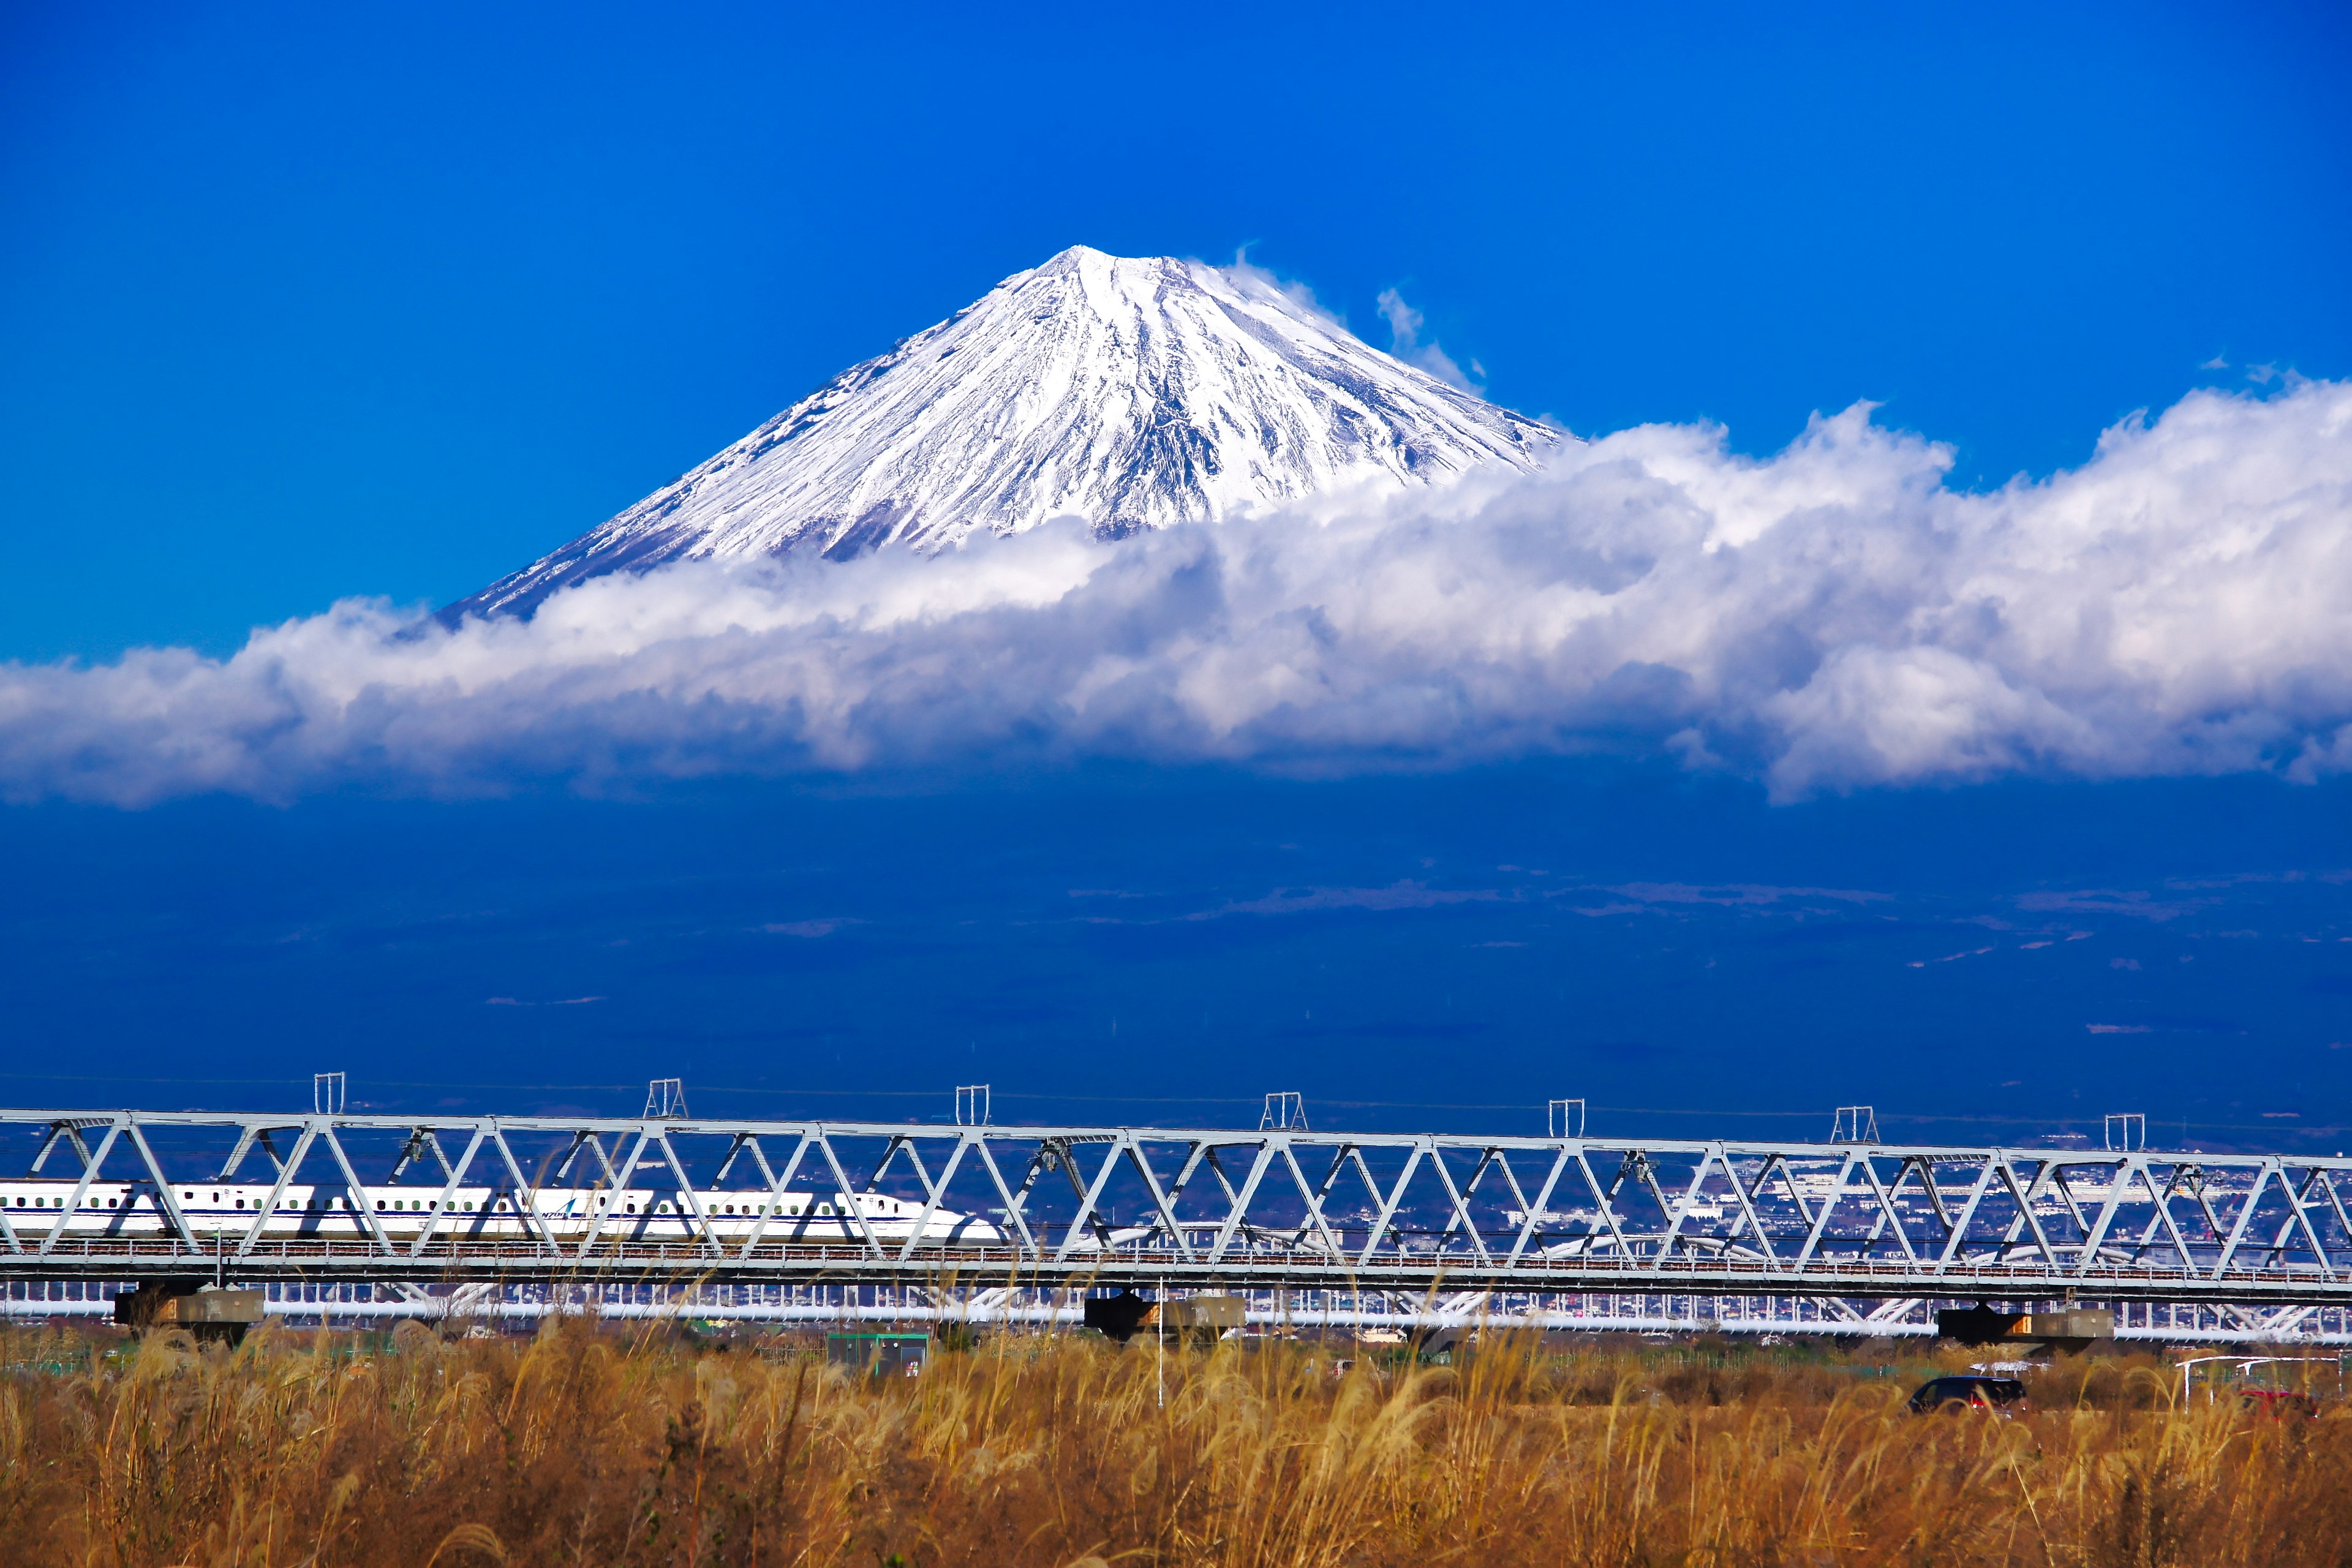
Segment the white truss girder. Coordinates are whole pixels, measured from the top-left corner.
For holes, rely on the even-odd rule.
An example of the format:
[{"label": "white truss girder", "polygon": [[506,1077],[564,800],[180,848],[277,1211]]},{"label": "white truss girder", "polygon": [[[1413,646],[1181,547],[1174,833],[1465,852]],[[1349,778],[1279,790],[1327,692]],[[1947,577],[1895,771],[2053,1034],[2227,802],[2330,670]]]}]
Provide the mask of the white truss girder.
[{"label": "white truss girder", "polygon": [[[94,1182],[131,1182],[152,1195],[148,1228],[37,1226],[0,1206],[0,1279],[136,1279],[200,1269],[257,1279],[556,1281],[610,1277],[912,1283],[949,1275],[1024,1284],[1347,1289],[1603,1291],[1901,1302],[1964,1299],[2234,1302],[2260,1309],[2352,1303],[2352,1161],[2314,1156],[1743,1141],[1313,1132],[1302,1125],[1234,1130],[759,1121],[664,1116],[614,1120],[0,1110],[0,1123],[40,1139],[35,1167],[63,1149],[79,1163],[68,1202],[78,1211]],[[226,1146],[219,1182],[266,1157],[271,1215],[292,1186],[361,1194],[364,1167],[393,1182],[429,1170],[430,1218],[411,1231],[354,1203],[360,1234],[331,1238],[189,1221],[173,1194]],[[603,1205],[552,1218],[530,1199],[565,1182],[567,1192],[652,1186],[677,1205],[675,1233],[652,1239]],[[794,1186],[839,1205],[840,1234],[814,1243],[774,1223]],[[493,1236],[448,1201],[468,1183],[515,1196],[513,1223]],[[880,1192],[919,1206],[920,1222],[887,1238],[854,1196]],[[931,1221],[947,1213],[984,1221],[946,1246]],[[743,1220],[709,1213],[711,1194],[746,1199]]]}]

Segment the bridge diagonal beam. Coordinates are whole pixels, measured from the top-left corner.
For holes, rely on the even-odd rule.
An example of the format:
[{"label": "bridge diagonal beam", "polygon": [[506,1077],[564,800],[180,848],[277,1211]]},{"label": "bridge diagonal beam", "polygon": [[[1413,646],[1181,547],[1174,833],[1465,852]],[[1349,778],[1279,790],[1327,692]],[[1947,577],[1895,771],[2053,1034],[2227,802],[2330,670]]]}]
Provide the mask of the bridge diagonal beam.
[{"label": "bridge diagonal beam", "polygon": [[176,1242],[193,1253],[198,1249],[196,1239],[187,1222],[173,1185],[134,1118],[125,1114],[119,1122],[137,1153],[153,1187],[159,1210],[165,1217]]},{"label": "bridge diagonal beam", "polygon": [[[1727,1184],[1738,1201],[1739,1217],[1726,1234],[1725,1242],[1727,1249],[1735,1245],[1743,1234],[1752,1236],[1768,1269],[1778,1268],[1779,1258],[1770,1236],[1757,1214],[1749,1184],[1742,1178],[1732,1152],[1727,1145],[1717,1144],[1715,1152],[1724,1172]],[[1764,1174],[1760,1167],[1756,1176],[1759,1186]]]},{"label": "bridge diagonal beam", "polygon": [[1139,1142],[1129,1144],[1129,1156],[1152,1204],[1159,1226],[1181,1259],[1188,1263],[1194,1260],[1195,1253],[1182,1227],[1177,1221],[1172,1194],[1163,1189]]},{"label": "bridge diagonal beam", "polygon": [[603,1234],[607,1219],[618,1217],[623,1207],[623,1198],[655,1134],[650,1123],[637,1128],[635,1141],[611,1187],[612,1195],[608,1203],[590,1203],[583,1236],[572,1256],[575,1262],[585,1262]]},{"label": "bridge diagonal beam", "polygon": [[1570,1163],[1570,1151],[1564,1145],[1555,1151],[1545,1178],[1534,1201],[1522,1204],[1522,1219],[1507,1260],[1508,1266],[1516,1267],[1538,1234],[1552,1195]]},{"label": "bridge diagonal beam", "polygon": [[2315,1170],[2320,1191],[2326,1195],[2330,1214],[2335,1220],[2338,1236],[2343,1237],[2346,1249],[2346,1267],[2352,1269],[2352,1215],[2347,1215],[2342,1194],[2329,1171],[2323,1166]]},{"label": "bridge diagonal beam", "polygon": [[85,1171],[90,1163],[90,1151],[80,1135],[83,1125],[95,1125],[108,1120],[104,1118],[90,1120],[66,1118],[52,1121],[28,1168],[36,1175],[42,1171],[51,1152],[61,1142],[73,1149]]},{"label": "bridge diagonal beam", "polygon": [[[1450,1236],[1457,1223],[1466,1234],[1478,1261],[1483,1264],[1489,1260],[1489,1253],[1468,1210],[1465,1195],[1456,1184],[1452,1171],[1443,1157],[1443,1150],[1433,1149],[1428,1163],[1437,1173],[1448,1201],[1449,1212],[1446,1232]],[[1472,1178],[1473,1184],[1483,1176],[1492,1150],[1480,1150],[1480,1161]]]},{"label": "bridge diagonal beam", "polygon": [[486,1140],[486,1129],[478,1124],[470,1129],[470,1136],[460,1158],[453,1164],[445,1158],[442,1163],[446,1174],[445,1183],[436,1196],[428,1223],[419,1227],[419,1234],[411,1248],[411,1257],[421,1257],[446,1221],[453,1233],[459,1228],[454,1207],[455,1197],[466,1173]]},{"label": "bridge diagonal beam", "polygon": [[2128,1184],[2137,1169],[2141,1159],[2127,1153],[2108,1167],[2107,1191],[2097,1217],[2086,1232],[2077,1272],[2087,1274],[2098,1261],[2100,1251],[2119,1212]]},{"label": "bridge diagonal beam", "polygon": [[538,1213],[534,1189],[525,1178],[521,1165],[500,1126],[494,1121],[488,1123],[488,1137],[506,1173],[520,1226],[535,1240],[541,1254],[560,1254],[561,1248],[544,1217]]},{"label": "bridge diagonal beam", "polygon": [[686,1170],[666,1129],[657,1138],[664,1161],[677,1186],[679,1209],[689,1218],[690,1232],[705,1252],[713,1257],[723,1256],[723,1249],[711,1226],[700,1194]]},{"label": "bridge diagonal beam", "polygon": [[1205,1141],[1196,1139],[1186,1144],[1187,1152],[1184,1160],[1167,1189],[1168,1201],[1171,1208],[1181,1203],[1182,1195],[1207,1158],[1210,1146]]},{"label": "bridge diagonal beam", "polygon": [[[1384,1208],[1386,1191],[1376,1178],[1360,1145],[1352,1145],[1348,1155],[1348,1165],[1363,1189],[1365,1196],[1368,1237],[1378,1226]],[[1369,1246],[1365,1256],[1370,1256]]]},{"label": "bridge diagonal beam", "polygon": [[1605,1226],[1610,1235],[1616,1255],[1621,1258],[1630,1257],[1631,1251],[1615,1204],[1615,1195],[1627,1176],[1627,1170],[1622,1159],[1616,1177],[1605,1187],[1591,1166],[1587,1147],[1580,1142],[1575,1148],[1576,1163],[1594,1204],[1594,1216],[1587,1222],[1585,1234],[1586,1254],[1590,1257],[1591,1246]]},{"label": "bridge diagonal beam", "polygon": [[925,1204],[899,1255],[901,1261],[912,1258],[928,1235],[933,1219],[942,1206],[941,1196],[973,1145],[973,1136],[968,1134],[958,1137],[942,1167],[940,1176],[934,1181],[919,1157],[915,1157],[915,1168],[925,1191]]},{"label": "bridge diagonal beam", "polygon": [[749,1236],[745,1237],[737,1254],[738,1261],[750,1259],[765,1238],[772,1221],[782,1213],[792,1183],[814,1141],[806,1131],[801,1132],[780,1174],[772,1167],[760,1139],[755,1136],[749,1140],[749,1147],[765,1186],[761,1207]]},{"label": "bridge diagonal beam", "polygon": [[1815,1225],[1816,1216],[1805,1199],[1795,1170],[1786,1153],[1777,1152],[1769,1156],[1766,1171],[1759,1175],[1758,1189],[1759,1193],[1769,1193],[1769,1179],[1777,1172],[1784,1195],[1796,1213],[1801,1228],[1809,1235]]},{"label": "bridge diagonal beam", "polygon": [[2021,1228],[2030,1233],[2045,1266],[2053,1272],[2058,1268],[2057,1257],[2032,1205],[2033,1197],[2049,1179],[2053,1167],[2053,1162],[2042,1162],[2030,1184],[2021,1184],[2013,1162],[2003,1158],[1998,1162],[2000,1179],[2019,1211],[2004,1241],[2013,1240]]},{"label": "bridge diagonal beam", "polygon": [[94,1155],[85,1152],[85,1162],[71,1195],[67,1201],[59,1221],[52,1225],[39,1249],[39,1255],[47,1257],[68,1233],[66,1218],[79,1213],[100,1168],[119,1137],[121,1130],[119,1124],[109,1126]]},{"label": "bridge diagonal beam", "polygon": [[[1660,1178],[1655,1160],[1645,1157],[1637,1163],[1636,1172],[1643,1188],[1659,1211],[1662,1226],[1657,1242],[1663,1256],[1676,1256],[1682,1240],[1681,1226],[1686,1217],[1685,1205],[1688,1196],[1678,1198],[1670,1195]],[[1703,1182],[1711,1161],[1702,1154],[1690,1192],[1696,1192],[1696,1184]]]},{"label": "bridge diagonal beam", "polygon": [[239,1169],[263,1127],[263,1123],[254,1122],[244,1125],[240,1130],[238,1138],[214,1180],[223,1183],[234,1181]]},{"label": "bridge diagonal beam", "polygon": [[[1291,1233],[1288,1243],[1295,1248],[1303,1243],[1310,1230],[1320,1230],[1327,1246],[1336,1247],[1323,1220],[1322,1207],[1346,1165],[1349,1149],[1344,1145],[1335,1151],[1322,1180],[1309,1194],[1302,1174],[1295,1173],[1307,1205],[1299,1224]],[[1291,1163],[1297,1167],[1295,1154]],[[1336,1248],[1331,1255],[1337,1256]]]},{"label": "bridge diagonal beam", "polygon": [[1260,1143],[1247,1177],[1233,1201],[1220,1228],[1209,1258],[1212,1263],[1222,1261],[1229,1249],[1235,1232],[1244,1222],[1249,1205],[1274,1156],[1277,1140],[1284,1136],[1276,1132]]},{"label": "bridge diagonal beam", "polygon": [[[2194,1271],[2195,1262],[2188,1237],[2181,1228],[2172,1202],[2178,1194],[2188,1190],[2183,1183],[2202,1180],[2177,1166],[2168,1175],[2164,1191],[2158,1202],[2158,1215],[2168,1236],[2175,1247],[2180,1268]],[[2200,1207],[2210,1222],[2211,1217],[2210,1210],[2200,1199]],[[2189,1195],[2196,1199],[2198,1194],[2190,1191]]]},{"label": "bridge diagonal beam", "polygon": [[2214,1268],[2214,1277],[2218,1279],[2228,1273],[2268,1185],[2280,1175],[2275,1159],[2265,1159],[2258,1169],[2253,1185],[2243,1196],[2238,1205],[2235,1217]]},{"label": "bridge diagonal beam", "polygon": [[2185,1188],[2195,1203],[2213,1242],[2218,1245],[2223,1243],[2229,1231],[2214,1204],[2201,1170],[2196,1173],[2194,1181]]},{"label": "bridge diagonal beam", "polygon": [[855,1191],[826,1129],[819,1128],[814,1140],[834,1180],[839,1202],[856,1222],[856,1231],[870,1256],[878,1258],[887,1255],[863,1205],[856,1203]]},{"label": "bridge diagonal beam", "polygon": [[236,1255],[241,1258],[248,1256],[262,1238],[268,1219],[276,1215],[284,1198],[285,1192],[316,1139],[316,1129],[307,1123],[302,1126],[288,1158],[278,1163],[277,1177],[270,1192],[261,1205],[261,1217],[255,1220],[239,1244]]},{"label": "bridge diagonal beam", "polygon": [[1917,1264],[1917,1255],[1897,1210],[1895,1201],[1914,1172],[1909,1163],[1906,1161],[1898,1172],[1895,1186],[1891,1190],[1884,1184],[1873,1161],[1865,1157],[1859,1164],[1877,1210],[1870,1236],[1865,1242],[1864,1256],[1868,1257],[1869,1244],[1890,1228],[1907,1263]]},{"label": "bridge diagonal beam", "polygon": [[1108,1254],[1115,1245],[1109,1221],[1105,1215],[1101,1194],[1123,1161],[1123,1152],[1132,1141],[1123,1130],[1105,1149],[1103,1157],[1091,1183],[1081,1184],[1077,1180],[1079,1173],[1075,1145],[1068,1152],[1066,1166],[1075,1187],[1080,1188],[1081,1213],[1066,1231],[1066,1248],[1083,1226],[1093,1232],[1095,1243]]},{"label": "bridge diagonal beam", "polygon": [[1325,1219],[1321,1204],[1330,1178],[1336,1176],[1341,1163],[1335,1159],[1323,1190],[1311,1188],[1297,1158],[1294,1147],[1286,1142],[1282,1148],[1283,1160],[1305,1205],[1305,1217],[1291,1237],[1291,1246],[1296,1249],[1310,1229],[1316,1233],[1325,1256],[1335,1258],[1342,1255],[1342,1247]]},{"label": "bridge diagonal beam", "polygon": [[[2308,1232],[2307,1215],[2304,1208],[2315,1172],[2308,1172],[2300,1188],[2292,1184],[2288,1169],[2283,1163],[2280,1174],[2280,1195],[2286,1207],[2268,1242],[2260,1246],[2260,1268],[2276,1268],[2284,1265],[2293,1238],[2299,1228]],[[2316,1236],[2312,1234],[2308,1239],[2314,1247],[2315,1263],[2324,1269],[2328,1266],[2324,1249],[2316,1247]]]},{"label": "bridge diagonal beam", "polygon": [[985,1136],[974,1136],[973,1141],[983,1166],[1004,1205],[1006,1220],[1013,1226],[1018,1238],[1018,1255],[1022,1262],[1034,1265],[1042,1258],[1042,1249],[1031,1230],[1012,1189],[1008,1185]]},{"label": "bridge diagonal beam", "polygon": [[1795,1259],[1795,1266],[1801,1270],[1813,1259],[1833,1215],[1843,1202],[1857,1157],[1850,1149],[1844,1155],[1830,1194],[1810,1223],[1805,1242]]}]

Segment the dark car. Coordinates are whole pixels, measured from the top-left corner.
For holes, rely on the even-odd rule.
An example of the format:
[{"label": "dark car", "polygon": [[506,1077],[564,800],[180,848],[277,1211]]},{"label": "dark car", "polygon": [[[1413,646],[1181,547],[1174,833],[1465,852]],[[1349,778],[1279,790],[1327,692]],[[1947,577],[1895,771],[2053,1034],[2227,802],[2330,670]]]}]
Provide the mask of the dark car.
[{"label": "dark car", "polygon": [[1930,1414],[1957,1407],[1986,1409],[2011,1415],[2021,1412],[2027,1404],[2024,1384],[2012,1378],[1980,1375],[1953,1375],[1936,1378],[1920,1387],[1909,1399],[1909,1408],[1916,1414]]}]

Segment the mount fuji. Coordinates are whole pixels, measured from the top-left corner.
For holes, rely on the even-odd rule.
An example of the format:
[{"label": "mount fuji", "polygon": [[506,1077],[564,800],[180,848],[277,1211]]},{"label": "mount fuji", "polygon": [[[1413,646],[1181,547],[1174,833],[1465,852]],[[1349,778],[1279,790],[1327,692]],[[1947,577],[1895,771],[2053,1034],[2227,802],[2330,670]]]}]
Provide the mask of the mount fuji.
[{"label": "mount fuji", "polygon": [[688,473],[570,543],[442,612],[451,624],[466,614],[528,614],[551,592],[590,577],[684,560],[815,552],[837,561],[885,547],[935,553],[980,531],[1006,535],[1073,515],[1107,538],[1181,522],[1213,521],[1336,493],[1381,494],[1451,480],[1487,464],[1531,468],[1563,436],[1368,346],[1306,300],[1245,266],[1223,268],[1171,258],[1122,258],[1079,246],[1003,281],[974,304],[844,374]]}]

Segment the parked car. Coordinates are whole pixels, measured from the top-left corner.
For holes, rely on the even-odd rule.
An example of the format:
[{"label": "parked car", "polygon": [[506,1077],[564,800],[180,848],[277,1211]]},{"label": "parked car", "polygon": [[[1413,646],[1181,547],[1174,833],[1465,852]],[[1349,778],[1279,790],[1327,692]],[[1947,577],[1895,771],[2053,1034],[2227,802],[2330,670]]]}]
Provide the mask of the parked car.
[{"label": "parked car", "polygon": [[2309,1394],[2294,1390],[2256,1388],[2242,1391],[2240,1409],[2277,1419],[2316,1417],[2317,1402]]},{"label": "parked car", "polygon": [[1907,1404],[1915,1414],[1931,1414],[1957,1408],[1988,1409],[2005,1415],[2021,1414],[2028,1404],[2024,1384],[2013,1378],[1979,1375],[1952,1375],[1935,1378],[1916,1391]]}]

